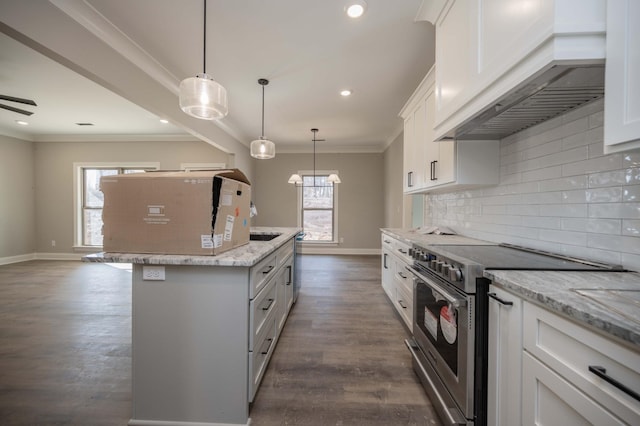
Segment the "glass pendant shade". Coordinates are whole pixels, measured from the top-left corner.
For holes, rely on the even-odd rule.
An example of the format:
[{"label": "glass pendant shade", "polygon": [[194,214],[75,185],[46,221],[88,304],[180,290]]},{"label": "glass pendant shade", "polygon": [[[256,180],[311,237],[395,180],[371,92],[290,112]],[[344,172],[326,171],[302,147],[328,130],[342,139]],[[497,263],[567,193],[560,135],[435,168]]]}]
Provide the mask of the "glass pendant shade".
[{"label": "glass pendant shade", "polygon": [[298,174],[292,174],[288,181],[288,183],[298,185],[302,185],[303,183],[303,181],[300,175]]},{"label": "glass pendant shade", "polygon": [[221,119],[228,114],[227,92],[225,88],[214,80],[211,76],[205,73],[200,73],[194,77],[186,78],[181,82],[179,92],[179,104],[181,109],[187,114],[196,118],[207,120]]},{"label": "glass pendant shade", "polygon": [[265,138],[261,138],[251,142],[250,149],[250,155],[255,158],[260,159],[270,159],[275,157],[275,144],[271,141]]},{"label": "glass pendant shade", "polygon": [[338,175],[336,174],[330,174],[327,179],[327,182],[335,184],[337,183],[341,183],[341,181]]}]

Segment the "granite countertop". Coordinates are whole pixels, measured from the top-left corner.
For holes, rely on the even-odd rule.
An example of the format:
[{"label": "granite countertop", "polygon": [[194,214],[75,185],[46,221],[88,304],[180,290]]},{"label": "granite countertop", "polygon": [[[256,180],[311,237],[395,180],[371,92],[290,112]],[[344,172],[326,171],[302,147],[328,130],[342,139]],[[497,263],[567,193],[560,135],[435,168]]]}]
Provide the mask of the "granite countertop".
[{"label": "granite countertop", "polygon": [[497,245],[497,243],[490,242],[457,235],[449,235],[425,234],[419,233],[417,229],[391,228],[381,228],[381,232],[382,232],[390,236],[410,244],[416,244],[423,246],[443,244],[456,245]]},{"label": "granite countertop", "polygon": [[251,234],[265,234],[280,233],[281,235],[269,241],[250,241],[249,243],[214,256],[185,255],[128,253],[109,253],[105,252],[88,255],[82,258],[85,262],[113,263],[127,263],[161,265],[188,265],[211,266],[242,266],[249,267],[254,265],[277,249],[286,242],[295,237],[301,230],[300,228],[270,227],[251,227]]},{"label": "granite countertop", "polygon": [[640,351],[640,272],[588,272],[542,271],[486,270],[483,274],[497,285],[508,290],[521,297],[538,303],[550,310],[560,313],[606,334],[614,336],[630,344]]}]

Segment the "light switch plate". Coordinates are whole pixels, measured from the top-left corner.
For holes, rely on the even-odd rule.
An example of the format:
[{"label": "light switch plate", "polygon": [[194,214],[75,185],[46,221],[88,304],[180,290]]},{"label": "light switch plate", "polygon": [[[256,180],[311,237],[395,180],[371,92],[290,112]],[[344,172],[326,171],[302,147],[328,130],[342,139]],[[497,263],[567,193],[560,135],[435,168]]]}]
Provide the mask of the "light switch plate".
[{"label": "light switch plate", "polygon": [[165,266],[148,266],[144,265],[143,268],[143,280],[154,280],[161,281],[165,280]]}]

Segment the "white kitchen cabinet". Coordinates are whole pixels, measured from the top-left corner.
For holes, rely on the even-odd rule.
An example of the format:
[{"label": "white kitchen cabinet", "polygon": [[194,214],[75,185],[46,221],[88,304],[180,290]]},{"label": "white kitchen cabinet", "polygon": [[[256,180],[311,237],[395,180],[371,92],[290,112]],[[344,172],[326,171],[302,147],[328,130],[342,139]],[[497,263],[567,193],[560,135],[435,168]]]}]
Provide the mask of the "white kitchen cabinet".
[{"label": "white kitchen cabinet", "polygon": [[451,134],[454,130],[507,92],[554,65],[603,63],[605,56],[606,0],[535,0],[525,1],[503,0],[424,0],[417,19],[429,20],[436,27],[436,65],[435,86],[436,108],[434,123],[434,137],[440,139]]},{"label": "white kitchen cabinet", "polygon": [[640,354],[583,326],[541,307],[525,301],[523,305],[523,346],[522,407],[523,421],[525,425],[562,423],[567,425],[582,424],[612,425],[623,424],[640,424],[640,402],[592,372],[594,368],[603,369],[607,377],[613,378],[636,393],[640,395]]},{"label": "white kitchen cabinet", "polygon": [[291,253],[282,263],[279,270],[276,281],[278,290],[278,325],[277,329],[279,335],[284,326],[286,320],[293,303],[293,254]]},{"label": "white kitchen cabinet", "polygon": [[521,424],[522,356],[523,352],[522,335],[522,299],[498,287],[491,285],[489,295],[488,346],[488,386],[487,409],[487,424],[495,426],[509,426]]},{"label": "white kitchen cabinet", "polygon": [[404,190],[407,194],[460,189],[473,186],[494,185],[498,183],[499,175],[499,140],[472,141],[449,141],[434,142],[434,122],[436,97],[434,87],[435,66],[433,67],[404,106],[400,114],[404,119]]},{"label": "white kitchen cabinet", "polygon": [[640,3],[636,0],[618,0],[607,2],[607,30],[605,88],[604,129],[604,139],[605,149],[607,153],[640,148],[640,82],[638,78],[640,74],[640,21]]},{"label": "white kitchen cabinet", "polygon": [[392,237],[382,232],[382,286],[385,292],[408,329],[412,332],[413,324],[413,283],[411,274],[406,268],[412,264],[412,259],[409,254],[410,244]]}]

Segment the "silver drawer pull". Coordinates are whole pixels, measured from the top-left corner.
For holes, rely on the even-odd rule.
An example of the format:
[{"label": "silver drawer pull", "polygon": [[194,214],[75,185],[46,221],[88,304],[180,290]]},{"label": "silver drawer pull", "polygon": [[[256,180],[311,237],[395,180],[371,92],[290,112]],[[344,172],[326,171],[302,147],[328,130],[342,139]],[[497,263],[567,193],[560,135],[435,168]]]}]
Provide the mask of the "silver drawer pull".
[{"label": "silver drawer pull", "polygon": [[404,303],[403,300],[398,300],[398,304],[404,309],[407,309],[407,307]]},{"label": "silver drawer pull", "polygon": [[633,398],[640,401],[640,394],[639,394],[625,385],[610,376],[606,374],[606,368],[599,366],[588,366],[588,370],[594,374],[612,385]]},{"label": "silver drawer pull", "polygon": [[398,273],[398,274],[402,279],[406,279],[408,277],[406,276],[401,272]]},{"label": "silver drawer pull", "polygon": [[271,298],[269,300],[268,298],[268,303],[264,308],[263,306],[262,310],[265,311],[269,310],[272,305],[275,299]]}]

